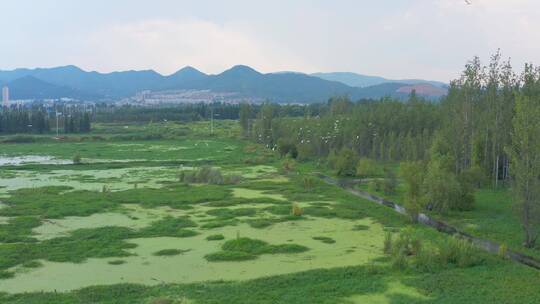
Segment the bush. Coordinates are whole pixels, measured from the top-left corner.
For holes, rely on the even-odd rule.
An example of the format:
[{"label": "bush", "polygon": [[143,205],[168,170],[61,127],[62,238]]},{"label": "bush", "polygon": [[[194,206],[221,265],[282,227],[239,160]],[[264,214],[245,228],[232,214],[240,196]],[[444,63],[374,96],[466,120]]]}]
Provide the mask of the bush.
[{"label": "bush", "polygon": [[447,212],[449,210],[454,210],[459,203],[459,201],[462,197],[461,186],[454,173],[447,170],[443,164],[445,161],[438,159],[432,159],[428,167],[426,177],[423,184],[428,209],[443,213]]},{"label": "bush", "polygon": [[442,244],[439,251],[442,264],[453,264],[463,268],[466,267],[470,267],[479,264],[480,260],[477,258],[478,254],[477,250],[469,241],[461,239],[454,237],[450,237]]},{"label": "bush", "polygon": [[282,161],[281,167],[284,172],[287,173],[291,171],[293,171],[296,166],[296,162],[293,159],[287,158]]},{"label": "bush", "polygon": [[357,153],[353,150],[348,148],[342,148],[337,157],[337,162],[336,160],[335,168],[338,176],[355,176],[356,172],[356,165],[358,157]]},{"label": "bush", "polygon": [[296,159],[298,155],[298,151],[296,146],[293,142],[289,140],[279,139],[277,143],[277,148],[281,158],[282,157],[289,155],[291,158]]},{"label": "bush", "polygon": [[238,182],[236,178],[231,178],[224,177],[219,169],[208,166],[204,166],[196,170],[185,170],[178,173],[178,181],[186,183],[201,183],[219,185],[224,184],[226,181],[231,182]]},{"label": "bush", "polygon": [[222,240],[226,238],[221,234],[214,234],[216,235],[211,235],[206,238],[206,240],[211,241]]},{"label": "bush", "polygon": [[425,165],[421,162],[405,162],[400,165],[400,173],[405,182],[406,188],[406,192],[404,198],[404,206],[412,222],[416,222],[420,211],[424,208],[425,204],[424,205],[423,187],[425,175]]},{"label": "bush", "polygon": [[76,154],[75,156],[74,154],[73,160],[73,164],[77,165],[82,163],[82,159],[80,155],[81,154]]},{"label": "bush", "polygon": [[392,257],[392,267],[401,270],[408,266],[414,266],[415,269],[422,272],[435,272],[440,269],[449,265],[452,265],[463,268],[470,267],[480,264],[481,260],[478,250],[468,241],[452,237],[445,238],[445,241],[439,244],[434,248],[424,247],[419,239],[414,235],[413,231],[408,228],[401,232],[397,238],[393,241],[390,233],[386,234],[384,242],[384,252]]},{"label": "bush", "polygon": [[375,176],[377,173],[377,165],[375,161],[367,158],[361,158],[358,162],[356,166],[356,175],[360,177],[366,177]]},{"label": "bush", "polygon": [[302,215],[304,211],[303,210],[297,203],[293,203],[292,206],[291,215],[296,216],[300,216]]},{"label": "bush", "polygon": [[501,244],[499,247],[498,251],[498,255],[500,258],[505,259],[507,258],[507,254],[508,248],[506,244]]},{"label": "bush", "polygon": [[388,195],[396,193],[396,189],[398,185],[398,181],[397,179],[394,171],[390,169],[385,167],[384,170],[385,174],[385,178],[382,183],[383,192]]},{"label": "bush", "polygon": [[419,250],[414,260],[414,266],[417,270],[421,272],[434,273],[440,270],[442,266],[439,258],[437,249],[431,248],[424,248],[424,247]]},{"label": "bush", "polygon": [[153,253],[153,255],[158,256],[170,256],[179,255],[187,252],[191,250],[187,249],[189,250],[171,249],[164,249]]},{"label": "bush", "polygon": [[397,270],[403,270],[407,268],[408,267],[408,263],[406,254],[405,253],[400,251],[392,256],[392,268],[396,269]]},{"label": "bush", "polygon": [[391,254],[393,250],[392,247],[392,242],[393,244],[392,237],[392,233],[390,232],[386,232],[385,235],[383,248],[383,252],[386,254]]}]

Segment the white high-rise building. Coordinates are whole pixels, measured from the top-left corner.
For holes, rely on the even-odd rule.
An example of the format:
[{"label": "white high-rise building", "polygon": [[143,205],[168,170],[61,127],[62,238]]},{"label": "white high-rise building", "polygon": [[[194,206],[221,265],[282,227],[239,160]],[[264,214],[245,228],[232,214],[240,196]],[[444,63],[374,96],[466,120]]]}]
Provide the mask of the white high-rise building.
[{"label": "white high-rise building", "polygon": [[6,86],[5,85],[2,89],[2,96],[3,106],[5,107],[9,106],[9,88]]}]

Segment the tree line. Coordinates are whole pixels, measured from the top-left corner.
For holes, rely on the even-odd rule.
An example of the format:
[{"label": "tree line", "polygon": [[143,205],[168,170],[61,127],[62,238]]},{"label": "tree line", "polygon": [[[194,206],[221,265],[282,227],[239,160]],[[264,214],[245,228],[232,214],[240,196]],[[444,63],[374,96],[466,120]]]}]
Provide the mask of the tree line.
[{"label": "tree line", "polygon": [[[302,116],[292,117],[282,114],[280,105],[264,104],[256,111],[249,105],[241,105],[239,119],[244,136],[300,161],[312,159],[325,163],[342,176],[361,176],[371,161],[401,162],[400,173],[406,185],[405,204],[413,220],[422,209],[442,213],[452,210],[468,210],[474,207],[474,189],[481,186],[497,187],[511,185],[514,205],[520,217],[524,233],[524,246],[533,247],[540,233],[540,68],[527,63],[521,73],[516,73],[509,60],[504,61],[498,51],[485,66],[477,56],[467,63],[461,76],[450,83],[447,96],[439,102],[433,102],[422,99],[413,92],[405,103],[387,98],[375,101],[362,100],[354,103],[346,97],[331,98],[326,104],[304,106]],[[392,175],[391,170],[385,170],[385,174]],[[392,192],[392,186],[384,188]]]},{"label": "tree line", "polygon": [[[48,133],[55,129],[56,125],[56,113],[48,111],[42,107],[31,107],[29,108],[4,108],[0,114],[0,134],[41,134]],[[59,115],[59,128],[62,128],[62,133],[86,133],[91,131],[91,114],[85,111],[73,110],[69,114]]]}]

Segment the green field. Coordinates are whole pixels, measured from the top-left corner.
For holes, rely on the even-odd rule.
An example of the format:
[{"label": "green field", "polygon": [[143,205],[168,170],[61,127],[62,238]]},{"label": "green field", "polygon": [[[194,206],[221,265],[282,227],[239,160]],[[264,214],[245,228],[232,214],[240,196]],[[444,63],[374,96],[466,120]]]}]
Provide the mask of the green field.
[{"label": "green field", "polygon": [[[173,124],[98,125],[91,134],[54,140],[47,136],[25,138],[26,143],[2,143],[0,177],[0,302],[7,303],[534,303],[540,302],[540,276],[538,271],[476,250],[471,251],[472,263],[423,261],[420,256],[410,256],[399,264],[384,251],[386,238],[391,234],[395,240],[408,231],[427,249],[443,252],[452,239],[426,227],[409,224],[407,218],[316,179],[314,164],[305,164],[284,170],[278,154],[238,138],[237,122],[222,121],[216,124],[214,134],[210,134],[207,123]],[[519,228],[506,205],[507,193],[485,191],[477,193],[478,208],[471,212],[446,215],[450,222],[478,236],[507,241],[509,246],[518,247]],[[74,155],[81,156],[81,163],[73,164]],[[483,208],[495,203],[500,209]],[[217,173],[220,178],[211,179],[208,175]]]}]

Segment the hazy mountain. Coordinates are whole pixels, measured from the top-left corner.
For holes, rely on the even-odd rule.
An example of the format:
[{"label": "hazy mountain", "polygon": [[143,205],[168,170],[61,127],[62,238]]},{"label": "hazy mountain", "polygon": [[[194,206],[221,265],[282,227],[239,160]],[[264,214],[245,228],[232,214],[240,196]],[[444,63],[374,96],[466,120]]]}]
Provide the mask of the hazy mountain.
[{"label": "hazy mountain", "polygon": [[387,79],[382,77],[365,75],[348,72],[335,72],[331,73],[315,73],[310,75],[327,80],[334,81],[338,81],[353,87],[365,87],[377,85],[385,83],[396,83],[414,85],[416,84],[427,83],[437,87],[446,88],[448,85],[442,82],[426,80],[416,79],[411,79],[395,80]]},{"label": "hazy mountain", "polygon": [[[441,89],[430,82],[385,82],[360,88],[358,80],[354,86],[343,83],[345,76],[349,77],[351,73],[337,73],[341,82],[296,72],[284,72],[263,74],[247,66],[237,65],[217,75],[207,75],[192,67],[186,67],[168,76],[162,75],[152,70],[114,72],[110,73],[88,72],[74,66],[68,66],[52,68],[18,69],[11,71],[0,71],[0,82],[8,84],[12,91],[12,98],[50,98],[67,97],[83,99],[119,98],[130,97],[143,90],[157,91],[186,89],[233,93],[246,98],[266,99],[277,102],[297,102],[301,103],[322,102],[335,95],[347,95],[354,99],[365,98],[380,98],[386,96],[401,98],[408,95],[414,87],[418,95],[436,99],[445,93],[445,89]],[[366,76],[363,85],[379,82],[385,78]],[[413,87],[419,83],[423,86]]]},{"label": "hazy mountain", "polygon": [[45,82],[32,76],[25,76],[6,83],[10,89],[10,99],[33,99],[37,98],[41,99],[52,98],[57,98],[75,96],[80,96],[91,97],[72,88],[64,86],[59,86]]}]

